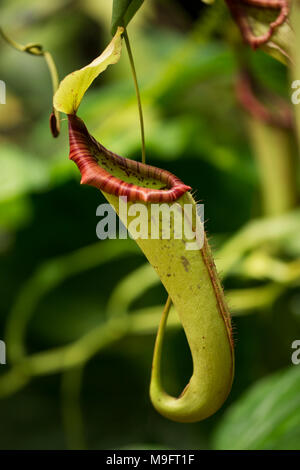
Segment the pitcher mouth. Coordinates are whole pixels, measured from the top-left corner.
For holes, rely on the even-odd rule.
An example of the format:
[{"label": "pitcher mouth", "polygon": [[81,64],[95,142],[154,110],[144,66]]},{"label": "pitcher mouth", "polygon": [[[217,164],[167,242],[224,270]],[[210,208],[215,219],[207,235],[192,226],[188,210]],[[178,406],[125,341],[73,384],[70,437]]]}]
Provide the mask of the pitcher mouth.
[{"label": "pitcher mouth", "polygon": [[[82,119],[73,114],[68,115],[70,150],[69,158],[75,162],[82,176],[81,183],[93,186],[109,194],[127,197],[128,201],[137,202],[137,201],[150,202],[171,202],[180,198],[183,194],[192,189],[191,187],[186,185],[177,177],[171,173],[165,170],[122,157],[110,151],[94,139],[89,133]],[[134,184],[137,180],[140,184]]]}]

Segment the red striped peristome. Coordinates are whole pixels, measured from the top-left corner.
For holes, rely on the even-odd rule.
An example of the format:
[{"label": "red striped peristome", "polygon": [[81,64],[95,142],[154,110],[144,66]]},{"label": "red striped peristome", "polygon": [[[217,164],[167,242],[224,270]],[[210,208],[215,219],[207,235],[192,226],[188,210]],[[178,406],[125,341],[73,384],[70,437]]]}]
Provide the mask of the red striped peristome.
[{"label": "red striped peristome", "polygon": [[[75,162],[78,167],[82,177],[80,183],[91,185],[107,193],[119,196],[126,196],[128,201],[135,202],[139,201],[150,202],[171,202],[176,200],[192,188],[183,183],[181,180],[171,173],[165,170],[122,157],[108,150],[93,138],[89,133],[83,121],[75,115],[68,115],[70,150],[69,158]],[[167,188],[165,189],[158,189],[136,185],[117,177],[110,173],[114,168],[119,174],[124,175],[125,179],[133,176],[141,182],[145,181],[145,184],[152,180],[151,184]]]},{"label": "red striped peristome", "polygon": [[[268,42],[277,28],[285,22],[289,14],[290,6],[290,0],[225,0],[230,10],[233,17],[237,23],[246,42],[254,49]],[[259,36],[255,36],[253,32],[249,21],[242,5],[260,8],[280,10],[279,11],[277,18],[269,24],[269,30]]]}]

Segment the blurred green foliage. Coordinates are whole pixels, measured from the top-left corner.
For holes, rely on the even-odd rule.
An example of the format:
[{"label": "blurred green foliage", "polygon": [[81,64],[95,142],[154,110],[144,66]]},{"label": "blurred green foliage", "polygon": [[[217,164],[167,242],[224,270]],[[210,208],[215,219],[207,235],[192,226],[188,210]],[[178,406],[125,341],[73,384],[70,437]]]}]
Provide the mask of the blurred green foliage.
[{"label": "blurred green foliage", "polygon": [[300,375],[295,366],[284,370],[258,382],[233,406],[217,430],[215,440],[217,449],[252,449],[292,450],[299,448],[300,432],[300,408],[299,389]]},{"label": "blurred green foliage", "polygon": [[[262,201],[263,188],[255,148],[252,144],[244,111],[238,106],[235,94],[235,81],[239,66],[236,49],[239,38],[222,0],[212,6],[176,1],[152,0],[144,3],[128,27],[140,84],[144,111],[148,162],[171,171],[194,188],[197,198],[205,204],[206,225],[234,318],[236,345],[236,377],[229,400],[217,414],[204,422],[191,425],[178,424],[165,420],[152,409],[148,395],[151,361],[155,335],[166,294],[132,240],[111,240],[100,242],[96,239],[96,207],[105,200],[96,189],[79,185],[79,174],[68,158],[66,122],[62,122],[61,136],[54,140],[49,131],[48,121],[51,110],[51,82],[43,60],[17,52],[4,43],[0,44],[0,78],[7,83],[7,104],[0,107],[0,338],[7,340],[7,366],[0,366],[0,432],[2,449],[122,448],[251,449],[300,449],[299,367],[291,365],[291,343],[300,337],[300,274],[299,211],[295,206],[274,218],[265,217]],[[2,28],[21,43],[37,41],[53,54],[61,77],[81,67],[97,56],[109,41],[112,1],[86,0],[57,0],[50,2],[31,0],[3,0],[0,7]],[[127,157],[140,159],[140,138],[136,100],[127,56],[124,52],[120,63],[106,72],[85,97],[79,113],[94,136],[108,148]],[[166,386],[171,393],[179,393],[191,374],[191,363],[185,338],[173,311],[164,351],[164,371]],[[265,87],[289,99],[289,82],[286,67],[261,52],[242,51],[252,72]]]}]

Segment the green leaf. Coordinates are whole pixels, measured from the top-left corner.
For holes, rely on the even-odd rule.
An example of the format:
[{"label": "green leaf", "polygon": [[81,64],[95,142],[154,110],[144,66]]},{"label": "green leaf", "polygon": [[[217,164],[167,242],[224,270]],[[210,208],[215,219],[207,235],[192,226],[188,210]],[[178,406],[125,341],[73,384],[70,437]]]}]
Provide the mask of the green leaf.
[{"label": "green leaf", "polygon": [[58,89],[54,96],[53,103],[56,110],[69,114],[76,114],[82,99],[85,93],[91,84],[98,75],[106,69],[109,65],[117,63],[120,57],[122,42],[121,35],[125,29],[121,28],[118,28],[116,33],[112,40],[102,54],[86,66],[73,72],[65,77],[60,84]]},{"label": "green leaf", "polygon": [[114,0],[113,3],[112,16],[111,31],[114,35],[117,30],[118,26],[122,26],[126,27],[129,23],[135,14],[141,6],[145,0]]},{"label": "green leaf", "polygon": [[0,164],[1,168],[0,183],[0,202],[9,200],[13,198],[17,198],[31,191],[38,190],[46,186],[49,181],[46,164],[33,155],[27,153],[16,146],[8,143],[2,143],[0,150]]},{"label": "green leaf", "polygon": [[218,449],[243,450],[268,449],[281,450],[300,449],[300,367],[294,366],[270,376],[258,382],[235,404],[229,410],[214,436],[214,447]]}]

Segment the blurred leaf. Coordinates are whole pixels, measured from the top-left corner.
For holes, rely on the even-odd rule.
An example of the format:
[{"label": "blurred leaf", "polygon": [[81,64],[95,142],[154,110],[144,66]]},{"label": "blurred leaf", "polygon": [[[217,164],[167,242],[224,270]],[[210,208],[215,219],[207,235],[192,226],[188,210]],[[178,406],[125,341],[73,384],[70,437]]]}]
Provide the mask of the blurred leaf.
[{"label": "blurred leaf", "polygon": [[113,0],[112,20],[111,25],[111,31],[114,35],[117,30],[118,26],[122,26],[126,27],[140,7],[143,4],[144,0]]},{"label": "blurred leaf", "polygon": [[[129,240],[122,240],[126,243],[119,244],[115,244],[104,242],[98,242],[92,245],[82,248],[64,256],[61,256],[44,262],[26,282],[21,289],[15,298],[15,302],[8,320],[7,329],[7,335],[11,360],[21,358],[25,353],[25,332],[28,324],[36,308],[42,297],[70,277],[110,261],[116,258],[120,260],[129,253],[135,252],[136,248],[134,244]],[[88,318],[85,325],[90,326],[90,319]],[[74,333],[74,329],[69,328],[69,334]],[[79,315],[83,312],[80,304]],[[56,330],[56,320],[52,323]],[[84,329],[84,324],[81,322],[81,329]],[[47,323],[47,329],[52,330]]]},{"label": "blurred leaf", "polygon": [[300,383],[300,369],[294,366],[270,376],[256,383],[243,397],[230,407],[214,436],[214,447],[218,449],[251,450],[255,449],[290,450],[300,450],[300,397],[299,393]]},{"label": "blurred leaf", "polygon": [[299,238],[300,222],[300,211],[298,209],[276,217],[270,217],[251,221],[246,225],[236,234],[224,244],[218,254],[219,258],[218,265],[218,269],[223,272],[229,272],[246,253],[256,248],[266,246],[270,247],[272,246],[280,247],[283,251],[291,243],[293,239]]},{"label": "blurred leaf", "polygon": [[159,283],[159,277],[151,265],[147,263],[144,264],[134,271],[130,273],[121,280],[114,289],[108,302],[107,308],[107,312],[110,316],[120,312],[120,310],[125,311],[129,310],[130,305],[148,289],[154,285]]},{"label": "blurred leaf", "polygon": [[[15,229],[27,223],[32,215],[32,205],[30,199],[25,196],[26,195],[22,195],[15,198],[1,201],[0,206],[0,227],[7,229]],[[0,252],[2,247],[0,242]]]},{"label": "blurred leaf", "polygon": [[6,132],[11,129],[14,129],[15,126],[20,125],[24,121],[24,117],[25,113],[20,99],[16,96],[7,92],[6,99],[5,112],[0,112],[0,132]]},{"label": "blurred leaf", "polygon": [[0,149],[0,164],[1,168],[0,185],[0,200],[5,200],[45,186],[48,181],[47,167],[43,162],[32,156],[27,154],[20,148],[7,144],[3,144]]},{"label": "blurred leaf", "polygon": [[55,15],[58,11],[63,9],[69,2],[69,0],[53,0],[50,2],[42,2],[39,0],[1,0],[1,21],[6,27],[12,25],[15,27],[19,25],[29,24],[31,25],[52,15]]}]

